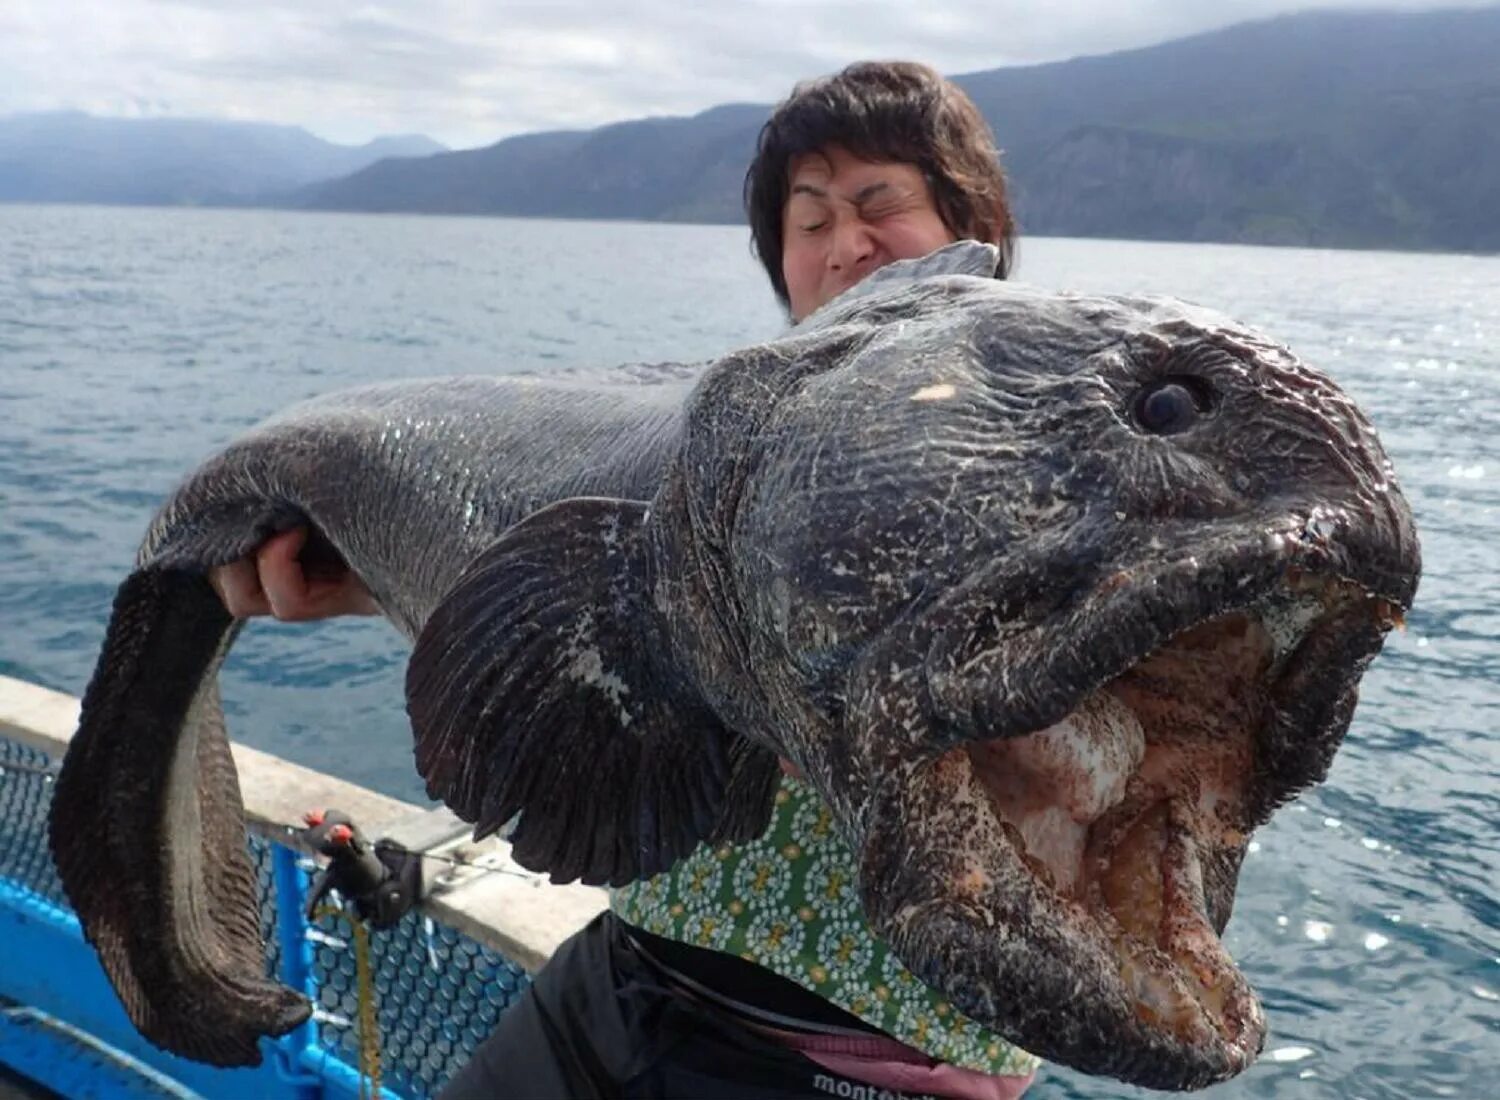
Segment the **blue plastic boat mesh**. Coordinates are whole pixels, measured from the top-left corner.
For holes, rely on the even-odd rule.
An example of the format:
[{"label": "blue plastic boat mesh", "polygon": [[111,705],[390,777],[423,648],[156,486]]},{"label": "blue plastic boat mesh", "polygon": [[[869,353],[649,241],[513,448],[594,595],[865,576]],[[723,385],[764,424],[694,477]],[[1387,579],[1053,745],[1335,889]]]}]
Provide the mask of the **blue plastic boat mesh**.
[{"label": "blue plastic boat mesh", "polygon": [[266,946],[266,972],[268,976],[279,976],[282,972],[282,950],[277,927],[277,914],[273,859],[274,845],[256,836],[251,836],[249,844],[250,855],[255,865],[259,885],[261,928],[263,940]]},{"label": "blue plastic boat mesh", "polygon": [[[504,958],[458,932],[413,911],[392,929],[371,933],[371,969],[380,1029],[383,1083],[407,1096],[431,1096],[492,1030],[502,1011],[522,993],[528,980],[524,972]],[[314,970],[323,1016],[319,1026],[321,1041],[352,1065],[358,1063],[358,992],[353,944],[341,948],[324,943],[316,949]],[[334,943],[350,940],[348,925],[339,920],[323,919],[318,925]]]},{"label": "blue plastic boat mesh", "polygon": [[[529,979],[517,965],[455,930],[413,911],[391,930],[371,933],[371,964],[380,1033],[380,1052],[384,1087],[405,1097],[432,1097],[490,1032],[503,1011],[523,992]],[[0,736],[0,875],[65,908],[67,903],[48,853],[46,823],[52,785],[52,764],[46,754]],[[312,976],[317,995],[319,1041],[349,1066],[358,1068],[358,989],[355,953],[349,926],[338,918],[323,918],[314,925]],[[249,849],[260,880],[262,928],[267,946],[267,973],[282,973],[273,843],[252,837]]]},{"label": "blue plastic boat mesh", "polygon": [[46,754],[21,743],[0,737],[0,877],[13,881],[59,906],[66,906],[65,895],[50,857],[47,836],[47,814],[50,806],[54,767]]}]

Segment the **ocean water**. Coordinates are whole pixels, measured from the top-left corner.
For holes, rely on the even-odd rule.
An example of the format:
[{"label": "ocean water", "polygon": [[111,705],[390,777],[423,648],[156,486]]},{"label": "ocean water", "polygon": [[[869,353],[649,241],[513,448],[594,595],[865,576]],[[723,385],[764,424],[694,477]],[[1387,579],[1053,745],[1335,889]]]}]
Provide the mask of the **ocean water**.
[{"label": "ocean water", "polygon": [[[629,361],[700,360],[775,334],[783,324],[741,230],[715,227],[205,211],[0,206],[0,672],[77,693],[86,685],[112,597],[154,508],[186,470],[246,426],[298,398],[363,381],[461,372],[582,371]],[[1039,239],[1022,242],[1019,277],[1052,288],[1179,294],[1262,327],[1335,376],[1375,419],[1420,522],[1426,567],[1416,608],[1366,678],[1362,706],[1330,776],[1257,835],[1226,942],[1264,997],[1272,1030],[1263,1059],[1243,1077],[1208,1091],[1215,1098],[1493,1097],[1500,1063],[1500,315],[1500,258]],[[380,622],[348,620],[298,628],[259,621],[242,635],[224,679],[233,734],[261,748],[408,798],[420,799],[401,706],[402,644]],[[1049,1067],[1031,1094],[1044,1099],[1138,1095],[1117,1084]]]}]

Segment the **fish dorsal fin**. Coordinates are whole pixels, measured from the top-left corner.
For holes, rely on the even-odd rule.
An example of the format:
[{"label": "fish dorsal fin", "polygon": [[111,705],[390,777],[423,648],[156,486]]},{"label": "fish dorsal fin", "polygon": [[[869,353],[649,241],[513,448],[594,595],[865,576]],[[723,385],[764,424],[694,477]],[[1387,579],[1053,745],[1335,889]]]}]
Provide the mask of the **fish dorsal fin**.
[{"label": "fish dorsal fin", "polygon": [[823,324],[833,313],[842,314],[850,304],[874,295],[885,293],[922,280],[943,276],[962,275],[993,279],[1000,264],[1000,250],[996,245],[972,240],[960,240],[937,249],[919,258],[895,261],[879,269],[826,303],[798,325],[798,330]]}]

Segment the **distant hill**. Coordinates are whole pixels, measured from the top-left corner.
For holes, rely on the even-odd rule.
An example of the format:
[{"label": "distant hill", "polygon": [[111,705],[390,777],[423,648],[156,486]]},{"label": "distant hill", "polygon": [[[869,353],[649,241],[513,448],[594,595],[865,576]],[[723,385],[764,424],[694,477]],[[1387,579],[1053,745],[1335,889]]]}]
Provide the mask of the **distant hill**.
[{"label": "distant hill", "polygon": [[259,201],[317,181],[343,176],[386,158],[423,156],[446,151],[444,146],[422,136],[385,137],[357,147],[328,143],[300,128],[259,123],[176,119],[105,119],[72,111],[0,118],[0,201],[83,202],[131,204],[239,204]]},{"label": "distant hill", "polygon": [[[1421,13],[1312,12],[1271,19],[1112,55],[977,73],[956,78],[975,99],[1000,138],[1024,233],[1500,252],[1500,8]],[[590,131],[530,134],[476,150],[374,164],[343,179],[310,186],[290,202],[321,209],[740,222],[740,181],[768,105],[732,105],[684,118],[635,120]]]},{"label": "distant hill", "polygon": [[521,135],[481,149],[450,153],[416,162],[384,162],[342,179],[309,187],[292,200],[293,204],[315,209],[577,217],[716,222],[741,222],[740,188],[754,140],[770,109],[764,105],[719,106],[689,118],[660,118],[619,123],[588,131],[561,131]]}]

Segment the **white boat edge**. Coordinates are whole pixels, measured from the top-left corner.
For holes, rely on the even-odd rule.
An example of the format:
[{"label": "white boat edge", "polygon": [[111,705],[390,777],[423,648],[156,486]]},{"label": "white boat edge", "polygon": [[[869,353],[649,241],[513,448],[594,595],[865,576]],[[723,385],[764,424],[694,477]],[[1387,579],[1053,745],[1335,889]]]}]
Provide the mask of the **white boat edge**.
[{"label": "white boat edge", "polygon": [[[469,827],[444,808],[432,809],[397,799],[235,742],[233,747],[248,827],[271,840],[296,845],[286,826],[300,823],[306,811],[335,808],[349,815],[368,838],[393,838],[409,848],[443,857],[425,862],[426,895],[421,906],[427,914],[480,942],[534,975],[561,943],[607,907],[606,891],[576,884],[556,885],[514,863],[508,843],[494,838],[477,843],[468,839]],[[78,724],[80,703],[77,697],[0,674],[0,735],[21,742],[60,761]],[[453,866],[451,860],[460,860],[468,866]]]}]

